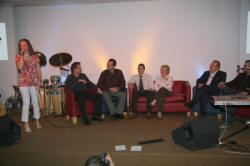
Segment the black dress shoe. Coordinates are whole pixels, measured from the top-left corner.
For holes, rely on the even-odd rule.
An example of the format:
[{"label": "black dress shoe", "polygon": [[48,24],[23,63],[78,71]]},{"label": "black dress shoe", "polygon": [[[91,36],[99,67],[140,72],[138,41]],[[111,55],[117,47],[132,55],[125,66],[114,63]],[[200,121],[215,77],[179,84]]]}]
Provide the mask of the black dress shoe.
[{"label": "black dress shoe", "polygon": [[91,124],[88,118],[84,117],[86,118],[83,118],[83,123],[86,125],[91,125]]},{"label": "black dress shoe", "polygon": [[192,109],[194,104],[192,103],[194,102],[188,102],[183,104],[185,105],[185,106]]},{"label": "black dress shoe", "polygon": [[200,117],[202,117],[206,116],[206,113],[202,112],[200,112]]},{"label": "black dress shoe", "polygon": [[116,114],[112,114],[114,115],[111,115],[111,119],[113,120],[117,120],[118,118]]},{"label": "black dress shoe", "polygon": [[118,119],[123,119],[124,118],[123,114],[121,114],[115,113],[114,116]]},{"label": "black dress shoe", "polygon": [[93,116],[91,120],[94,121],[101,121],[103,120],[99,117]]},{"label": "black dress shoe", "polygon": [[124,115],[122,114],[118,114],[118,118],[121,119],[125,118],[124,117]]}]

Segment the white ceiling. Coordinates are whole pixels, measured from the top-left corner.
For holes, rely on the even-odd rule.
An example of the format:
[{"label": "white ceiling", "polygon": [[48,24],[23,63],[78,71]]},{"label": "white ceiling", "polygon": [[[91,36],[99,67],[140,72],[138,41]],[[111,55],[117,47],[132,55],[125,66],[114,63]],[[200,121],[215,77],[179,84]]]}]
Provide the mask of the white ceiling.
[{"label": "white ceiling", "polygon": [[75,4],[92,3],[100,3],[117,2],[124,2],[141,1],[152,1],[150,0],[0,0],[0,5],[5,6],[39,6],[56,5],[60,5]]}]

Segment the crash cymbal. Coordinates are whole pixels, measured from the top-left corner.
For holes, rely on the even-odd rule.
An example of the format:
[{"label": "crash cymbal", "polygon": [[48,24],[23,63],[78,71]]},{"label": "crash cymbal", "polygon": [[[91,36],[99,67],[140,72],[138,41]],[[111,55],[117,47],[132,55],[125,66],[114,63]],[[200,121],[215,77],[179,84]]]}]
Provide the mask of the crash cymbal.
[{"label": "crash cymbal", "polygon": [[49,63],[52,65],[57,67],[64,66],[70,63],[72,59],[72,56],[70,54],[66,53],[58,53],[54,55],[49,59]]},{"label": "crash cymbal", "polygon": [[42,52],[36,51],[35,50],[34,54],[38,54],[39,55],[40,65],[41,66],[45,66],[47,63],[46,57]]}]

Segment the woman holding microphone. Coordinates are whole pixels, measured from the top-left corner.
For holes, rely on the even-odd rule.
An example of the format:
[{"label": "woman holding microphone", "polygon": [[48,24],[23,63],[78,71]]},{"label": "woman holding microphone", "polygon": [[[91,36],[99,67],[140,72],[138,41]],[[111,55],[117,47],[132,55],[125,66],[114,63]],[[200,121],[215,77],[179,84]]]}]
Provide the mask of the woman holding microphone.
[{"label": "woman holding microphone", "polygon": [[31,44],[29,40],[27,39],[21,39],[18,44],[18,55],[16,55],[16,63],[18,71],[20,74],[18,82],[18,86],[20,90],[22,96],[23,104],[21,119],[22,122],[24,122],[24,126],[25,132],[31,132],[31,129],[28,122],[29,118],[29,113],[30,97],[32,102],[33,108],[33,117],[35,120],[36,125],[37,129],[41,129],[41,126],[39,120],[40,116],[40,112],[38,102],[38,89],[40,86],[41,78],[41,74],[39,56],[35,54]]}]

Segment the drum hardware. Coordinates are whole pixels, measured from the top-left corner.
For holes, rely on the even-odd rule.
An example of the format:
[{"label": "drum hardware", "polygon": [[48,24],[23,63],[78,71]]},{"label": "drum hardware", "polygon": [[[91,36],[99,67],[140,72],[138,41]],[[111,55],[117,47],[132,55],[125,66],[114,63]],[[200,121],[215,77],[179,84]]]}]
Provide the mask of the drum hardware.
[{"label": "drum hardware", "polygon": [[51,102],[51,96],[50,87],[46,85],[40,87],[39,96],[39,102],[41,113],[41,115],[46,117],[50,115],[52,113]]},{"label": "drum hardware", "polygon": [[56,67],[61,67],[69,64],[72,60],[72,56],[70,54],[66,53],[58,53],[54,55],[49,59],[50,64]]},{"label": "drum hardware", "polygon": [[42,83],[43,83],[44,86],[48,86],[49,84],[49,79],[44,79]]},{"label": "drum hardware", "polygon": [[53,111],[56,117],[57,116],[64,116],[65,114],[65,99],[66,99],[65,95],[64,88],[63,86],[60,86],[56,88],[52,88],[51,93],[52,103],[53,107]]},{"label": "drum hardware", "polygon": [[34,54],[38,54],[40,62],[40,65],[41,67],[46,65],[47,63],[46,57],[42,52],[36,51],[35,50]]},{"label": "drum hardware", "polygon": [[56,81],[53,82],[55,83],[49,86],[41,86],[39,96],[40,106],[41,110],[41,114],[46,117],[51,115],[58,116],[63,116],[65,113],[65,95],[64,88],[62,85],[58,84],[55,84],[58,82]]},{"label": "drum hardware", "polygon": [[[60,70],[60,74],[61,76],[66,78],[69,74],[69,72],[70,70],[66,68],[61,67],[59,68]],[[68,66],[67,65],[67,67],[68,67]]]},{"label": "drum hardware", "polygon": [[7,99],[5,102],[5,104],[4,104],[7,111],[10,112],[15,112],[21,109],[22,107],[22,99],[20,91],[18,87],[14,85],[12,86],[13,88],[15,93],[14,96],[12,96],[8,98]]},{"label": "drum hardware", "polygon": [[62,67],[58,68],[63,71],[69,72],[69,69],[67,69]]},{"label": "drum hardware", "polygon": [[[70,54],[66,53],[58,53],[56,54],[51,57],[49,61],[52,66],[59,67],[60,73],[60,74],[62,77],[62,79],[60,79],[64,82],[66,78],[69,74],[69,68],[68,64],[72,61],[72,56]],[[65,66],[68,68],[63,67]]]},{"label": "drum hardware", "polygon": [[[61,81],[61,77],[57,75],[50,76],[50,80],[51,84],[49,86],[49,80],[44,80],[43,82],[43,86],[41,86],[41,91],[40,89],[39,97],[41,112],[43,115],[48,116],[53,114],[56,116],[60,116],[65,114],[65,95],[64,88],[62,85]],[[59,67],[60,71],[60,75],[66,77],[69,73],[69,69],[68,69],[62,66],[66,66],[69,68],[67,65],[71,62],[72,58],[71,54],[65,53],[58,53],[49,58],[49,62],[52,66]],[[38,52],[36,53],[39,53],[40,65],[43,66],[41,62],[45,60],[46,60],[46,58],[43,53]],[[40,55],[41,56],[41,60],[40,57]]]},{"label": "drum hardware", "polygon": [[58,87],[59,86],[61,81],[61,77],[57,75],[54,75],[50,77],[50,80],[52,84],[52,86],[57,86]]}]

